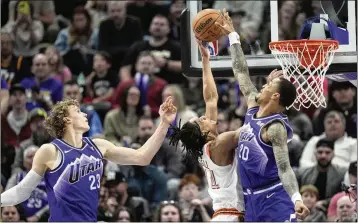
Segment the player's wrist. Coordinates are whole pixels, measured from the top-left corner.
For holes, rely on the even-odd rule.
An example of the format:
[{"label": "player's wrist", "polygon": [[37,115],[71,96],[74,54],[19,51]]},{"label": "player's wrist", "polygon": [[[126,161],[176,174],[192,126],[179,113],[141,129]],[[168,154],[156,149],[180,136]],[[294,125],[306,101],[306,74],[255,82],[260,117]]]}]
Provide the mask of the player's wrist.
[{"label": "player's wrist", "polygon": [[234,32],[229,33],[228,37],[229,39],[230,46],[237,43],[240,44],[240,37],[238,33],[234,31]]},{"label": "player's wrist", "polygon": [[295,204],[299,201],[300,202],[302,202],[302,197],[300,193],[298,192],[297,192],[293,194],[291,198],[291,199],[294,205]]}]

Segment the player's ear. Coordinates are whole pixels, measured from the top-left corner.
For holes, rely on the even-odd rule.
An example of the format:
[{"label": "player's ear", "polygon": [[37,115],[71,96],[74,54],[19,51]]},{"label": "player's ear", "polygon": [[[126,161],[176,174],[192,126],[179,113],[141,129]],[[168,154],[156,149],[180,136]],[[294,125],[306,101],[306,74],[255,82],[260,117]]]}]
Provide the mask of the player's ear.
[{"label": "player's ear", "polygon": [[277,93],[272,94],[271,99],[275,100],[279,100],[280,96],[280,93],[277,92]]},{"label": "player's ear", "polygon": [[71,122],[71,121],[68,117],[64,117],[64,121],[66,124],[70,124]]}]

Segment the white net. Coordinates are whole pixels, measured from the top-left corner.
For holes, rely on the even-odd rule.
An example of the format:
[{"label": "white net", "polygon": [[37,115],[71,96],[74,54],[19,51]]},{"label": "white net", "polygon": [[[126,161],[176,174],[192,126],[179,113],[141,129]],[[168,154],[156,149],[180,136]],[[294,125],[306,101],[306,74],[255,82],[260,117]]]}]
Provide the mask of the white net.
[{"label": "white net", "polygon": [[303,41],[299,44],[296,42],[285,41],[285,42],[274,43],[270,44],[270,49],[282,68],[284,77],[293,83],[297,90],[297,97],[293,104],[287,107],[287,109],[293,107],[297,110],[300,110],[301,106],[308,109],[312,104],[316,107],[326,107],[326,99],[324,95],[323,83],[325,79],[325,75],[329,67],[333,60],[334,54],[338,46],[334,43],[330,43],[315,41],[314,47],[308,42]]}]

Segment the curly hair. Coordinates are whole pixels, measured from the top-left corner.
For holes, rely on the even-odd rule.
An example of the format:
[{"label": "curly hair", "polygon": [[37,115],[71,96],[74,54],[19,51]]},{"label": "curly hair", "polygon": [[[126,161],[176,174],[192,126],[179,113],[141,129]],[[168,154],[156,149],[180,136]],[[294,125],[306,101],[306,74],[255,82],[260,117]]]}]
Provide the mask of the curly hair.
[{"label": "curly hair", "polygon": [[54,105],[54,106],[51,111],[49,116],[46,119],[44,123],[45,127],[50,135],[53,137],[58,138],[62,138],[65,132],[66,128],[64,118],[68,116],[69,114],[69,107],[72,106],[80,107],[78,100],[68,99],[67,100],[61,101]]},{"label": "curly hair", "polygon": [[170,141],[169,144],[174,146],[177,147],[180,140],[182,142],[183,146],[183,151],[186,151],[186,155],[185,159],[197,160],[197,159],[202,157],[203,153],[202,147],[206,144],[209,132],[203,133],[200,128],[199,124],[195,122],[189,122],[185,123],[180,129],[181,121],[180,119],[179,123],[179,127],[171,125],[170,127],[170,131],[172,132],[169,136]]}]

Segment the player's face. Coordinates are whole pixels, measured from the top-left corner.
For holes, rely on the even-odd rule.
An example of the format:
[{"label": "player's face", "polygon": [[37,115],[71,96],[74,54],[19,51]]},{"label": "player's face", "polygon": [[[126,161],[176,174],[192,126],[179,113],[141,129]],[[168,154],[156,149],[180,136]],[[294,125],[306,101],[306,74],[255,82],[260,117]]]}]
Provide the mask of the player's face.
[{"label": "player's face", "polygon": [[271,82],[264,85],[259,93],[256,97],[256,101],[258,104],[267,103],[271,100],[272,96],[276,96],[278,93],[278,88],[280,83],[280,79],[278,78],[273,79]]},{"label": "player's face", "polygon": [[319,165],[323,167],[327,167],[330,163],[333,158],[334,154],[331,148],[325,147],[324,148],[323,146],[316,149],[316,157],[318,164]]},{"label": "player's face", "polygon": [[171,205],[165,205],[161,210],[161,221],[164,222],[179,222],[180,220],[180,216],[179,211],[175,206]]},{"label": "player's face", "polygon": [[307,208],[311,210],[315,205],[317,201],[317,198],[314,193],[307,191],[302,194],[302,199],[304,204]]},{"label": "player's face", "polygon": [[87,114],[80,111],[80,108],[76,106],[70,106],[69,109],[69,114],[68,118],[70,119],[70,123],[72,124],[74,129],[82,132],[86,132],[90,129],[87,117]]},{"label": "player's face", "polygon": [[199,125],[202,132],[211,132],[216,130],[216,122],[212,120],[211,120],[205,116],[200,116],[202,117],[196,118],[196,117],[189,120],[189,122],[195,123],[193,122],[195,122]]}]

